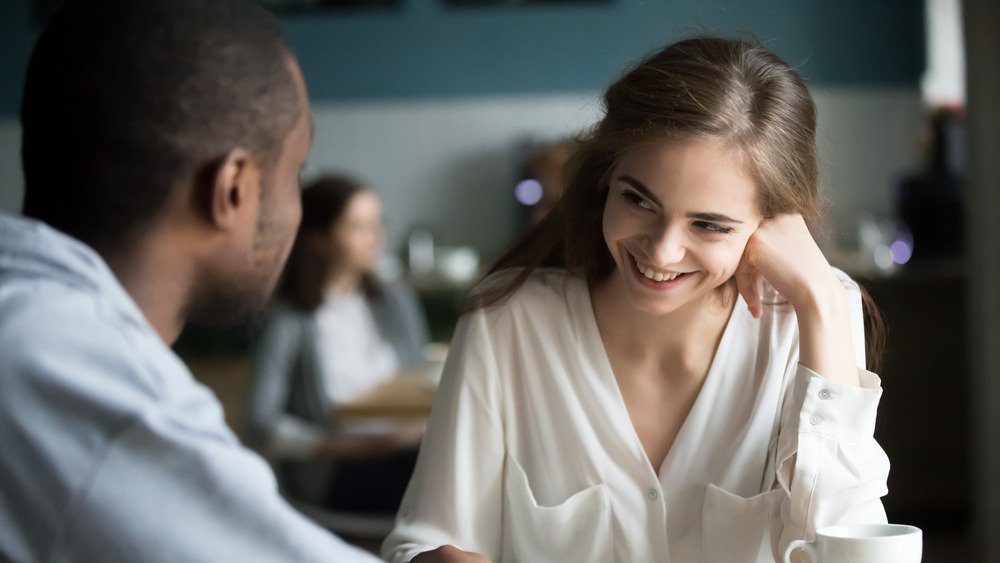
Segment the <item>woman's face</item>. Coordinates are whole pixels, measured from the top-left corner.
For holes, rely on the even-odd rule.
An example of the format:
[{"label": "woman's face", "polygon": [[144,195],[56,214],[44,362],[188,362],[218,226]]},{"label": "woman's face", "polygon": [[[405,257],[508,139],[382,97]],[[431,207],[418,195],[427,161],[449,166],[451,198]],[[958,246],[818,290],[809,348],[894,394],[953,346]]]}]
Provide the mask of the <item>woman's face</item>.
[{"label": "woman's face", "polygon": [[716,140],[702,139],[688,142],[660,142],[636,147],[624,153],[612,171],[603,218],[604,237],[616,265],[614,275],[632,303],[641,310],[654,314],[666,314],[707,296],[734,275],[747,242],[762,220],[758,207],[754,182],[741,168],[738,156]]},{"label": "woman's face", "polygon": [[333,259],[336,269],[342,272],[367,273],[374,271],[383,248],[384,236],[381,218],[381,206],[378,198],[372,191],[360,191],[351,197],[338,221],[331,228]]}]

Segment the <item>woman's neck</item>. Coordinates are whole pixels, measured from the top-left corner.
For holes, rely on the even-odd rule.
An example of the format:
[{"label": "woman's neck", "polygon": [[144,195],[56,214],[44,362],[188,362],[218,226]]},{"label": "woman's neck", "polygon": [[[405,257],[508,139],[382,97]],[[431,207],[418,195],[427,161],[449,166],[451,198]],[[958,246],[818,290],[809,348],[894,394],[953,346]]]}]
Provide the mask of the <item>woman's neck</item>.
[{"label": "woman's neck", "polygon": [[348,294],[360,291],[364,275],[358,272],[357,271],[333,271],[327,278],[326,287],[334,292]]},{"label": "woman's neck", "polygon": [[663,315],[654,315],[637,308],[627,295],[619,277],[613,274],[608,279],[594,285],[590,290],[596,322],[608,353],[628,357],[632,361],[662,365],[674,365],[684,371],[700,371],[710,363],[729,319],[738,293],[731,281],[702,298],[684,305],[679,309]]}]

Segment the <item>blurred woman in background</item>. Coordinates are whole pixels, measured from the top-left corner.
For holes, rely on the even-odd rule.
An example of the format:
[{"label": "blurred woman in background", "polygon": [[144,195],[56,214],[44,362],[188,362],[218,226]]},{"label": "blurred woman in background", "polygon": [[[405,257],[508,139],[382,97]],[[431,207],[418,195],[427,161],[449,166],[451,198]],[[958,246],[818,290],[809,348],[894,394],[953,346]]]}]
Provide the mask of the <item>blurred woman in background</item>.
[{"label": "blurred woman in background", "polygon": [[404,369],[422,365],[428,337],[426,321],[411,289],[400,283],[381,283],[374,274],[384,243],[379,196],[362,184],[346,177],[326,176],[308,185],[302,192],[302,222],[259,346],[251,381],[247,412],[249,436],[266,456],[275,461],[283,486],[292,497],[344,511],[386,513],[395,511],[412,468],[421,431],[418,426],[389,424],[355,433],[331,416],[337,404],[352,401]]}]

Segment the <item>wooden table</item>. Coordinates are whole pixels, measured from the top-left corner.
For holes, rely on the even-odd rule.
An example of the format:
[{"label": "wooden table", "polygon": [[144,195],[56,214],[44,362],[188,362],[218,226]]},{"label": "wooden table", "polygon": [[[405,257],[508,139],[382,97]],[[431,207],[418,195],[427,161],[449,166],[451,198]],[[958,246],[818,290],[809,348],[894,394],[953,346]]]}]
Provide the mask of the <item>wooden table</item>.
[{"label": "wooden table", "polygon": [[338,406],[334,411],[335,420],[350,421],[371,418],[416,419],[427,417],[430,413],[435,391],[430,383],[431,379],[426,371],[420,370],[403,372],[393,379],[378,386],[368,393],[353,401]]}]

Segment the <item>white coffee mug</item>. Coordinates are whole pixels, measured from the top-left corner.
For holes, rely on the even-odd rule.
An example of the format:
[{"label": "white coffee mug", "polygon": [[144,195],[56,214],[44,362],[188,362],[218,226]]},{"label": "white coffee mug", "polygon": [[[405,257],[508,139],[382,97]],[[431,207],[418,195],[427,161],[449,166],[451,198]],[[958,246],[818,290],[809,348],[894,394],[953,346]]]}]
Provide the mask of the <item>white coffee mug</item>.
[{"label": "white coffee mug", "polygon": [[792,553],[799,548],[809,554],[809,560],[815,563],[919,563],[922,555],[922,531],[914,526],[895,524],[852,524],[829,526],[817,530],[815,541],[795,540],[789,545],[784,554],[784,563],[790,563]]}]

